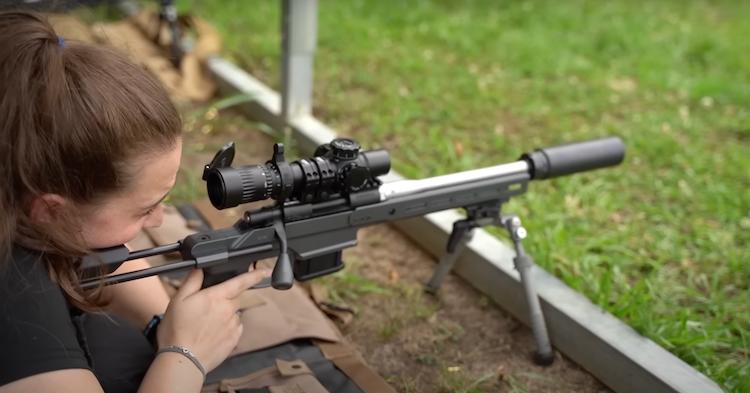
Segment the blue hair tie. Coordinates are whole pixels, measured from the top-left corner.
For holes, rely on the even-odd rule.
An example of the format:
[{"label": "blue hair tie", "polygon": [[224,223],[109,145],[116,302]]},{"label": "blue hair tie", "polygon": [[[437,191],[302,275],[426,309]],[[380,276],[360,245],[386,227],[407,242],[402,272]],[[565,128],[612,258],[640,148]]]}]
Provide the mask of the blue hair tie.
[{"label": "blue hair tie", "polygon": [[65,40],[61,37],[59,35],[57,36],[58,42],[58,47],[61,48],[61,49],[65,47]]}]

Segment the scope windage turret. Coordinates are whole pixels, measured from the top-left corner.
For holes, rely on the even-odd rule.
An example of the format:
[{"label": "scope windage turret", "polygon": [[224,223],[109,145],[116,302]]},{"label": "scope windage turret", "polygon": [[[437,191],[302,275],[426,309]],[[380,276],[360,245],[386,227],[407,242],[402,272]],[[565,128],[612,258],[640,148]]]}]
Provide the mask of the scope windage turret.
[{"label": "scope windage turret", "polygon": [[356,140],[345,138],[337,138],[329,143],[319,146],[312,158],[303,159],[290,163],[285,162],[283,144],[279,143],[275,144],[273,158],[265,163],[240,167],[232,167],[231,163],[234,157],[234,145],[231,141],[218,152],[211,163],[205,167],[203,177],[206,182],[209,199],[216,209],[225,209],[248,203],[267,199],[282,200],[295,200],[305,203],[326,199],[332,194],[346,194],[363,190],[373,186],[375,178],[386,174],[390,171],[391,163],[389,153],[385,150],[360,151],[361,146]]}]

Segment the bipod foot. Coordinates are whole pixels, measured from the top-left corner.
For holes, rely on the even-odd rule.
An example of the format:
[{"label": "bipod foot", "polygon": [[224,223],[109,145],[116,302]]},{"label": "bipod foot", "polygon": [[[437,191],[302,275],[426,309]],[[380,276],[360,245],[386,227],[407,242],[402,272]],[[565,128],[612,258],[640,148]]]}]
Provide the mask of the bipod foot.
[{"label": "bipod foot", "polygon": [[540,366],[544,366],[544,367],[552,365],[554,362],[554,353],[552,351],[545,353],[535,352],[532,356],[535,364]]},{"label": "bipod foot", "polygon": [[533,357],[534,362],[538,365],[543,366],[550,366],[554,361],[554,353],[551,346],[543,313],[542,312],[540,302],[534,287],[530,276],[531,270],[534,265],[532,258],[524,251],[522,241],[527,235],[526,229],[521,226],[521,221],[519,217],[515,215],[507,215],[503,214],[501,220],[502,226],[507,230],[514,244],[516,252],[514,259],[514,264],[519,273],[528,304],[530,325],[537,345],[537,350]]}]

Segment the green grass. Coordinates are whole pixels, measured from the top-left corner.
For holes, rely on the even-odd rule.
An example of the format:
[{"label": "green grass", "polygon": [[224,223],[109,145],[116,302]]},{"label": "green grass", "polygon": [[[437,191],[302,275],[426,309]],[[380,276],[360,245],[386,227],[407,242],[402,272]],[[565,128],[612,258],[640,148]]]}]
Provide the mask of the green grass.
[{"label": "green grass", "polygon": [[[732,392],[750,392],[750,140],[750,1],[627,0],[595,1],[445,1],[321,0],[315,75],[315,115],[344,134],[357,137],[367,148],[388,147],[396,169],[412,179],[510,162],[527,149],[609,135],[620,135],[628,146],[626,162],[620,167],[533,184],[529,193],[513,201],[506,210],[520,214],[529,233],[525,245],[538,264]],[[180,10],[190,9],[211,21],[225,37],[226,56],[278,90],[280,1],[247,1],[178,0]]]}]

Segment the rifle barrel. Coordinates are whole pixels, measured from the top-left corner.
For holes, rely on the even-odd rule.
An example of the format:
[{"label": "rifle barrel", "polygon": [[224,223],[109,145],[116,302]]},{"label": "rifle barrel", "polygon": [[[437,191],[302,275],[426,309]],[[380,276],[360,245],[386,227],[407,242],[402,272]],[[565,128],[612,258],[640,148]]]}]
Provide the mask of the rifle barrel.
[{"label": "rifle barrel", "polygon": [[502,176],[514,175],[528,172],[529,168],[527,161],[518,161],[511,163],[505,164],[473,170],[466,171],[418,180],[402,180],[383,184],[380,189],[381,201],[403,196],[471,182],[484,180]]}]

